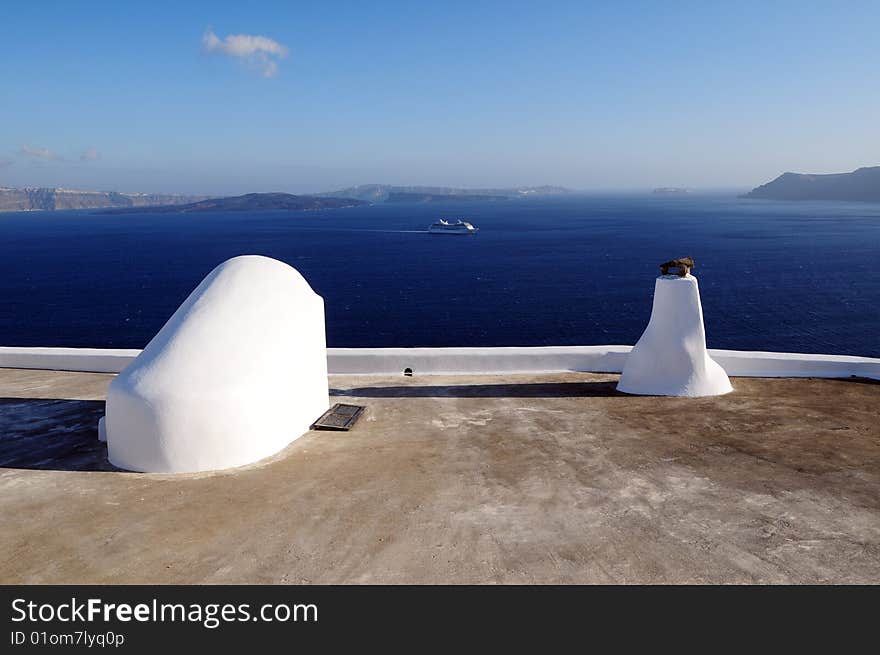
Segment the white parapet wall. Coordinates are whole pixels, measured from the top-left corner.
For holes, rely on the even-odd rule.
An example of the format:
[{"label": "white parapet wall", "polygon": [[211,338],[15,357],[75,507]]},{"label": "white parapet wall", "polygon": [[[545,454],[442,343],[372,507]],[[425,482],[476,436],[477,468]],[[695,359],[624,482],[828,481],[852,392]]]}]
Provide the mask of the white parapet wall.
[{"label": "white parapet wall", "polygon": [[[621,373],[631,346],[602,346],[403,348],[327,348],[329,374],[399,375],[408,367],[415,375],[434,374],[525,373],[571,371]],[[856,356],[709,349],[709,353],[731,377],[809,377],[836,378],[857,377],[880,379],[880,359]],[[0,368],[13,368],[118,373],[139,354],[139,350],[57,348],[0,347]]]},{"label": "white parapet wall", "polygon": [[620,372],[631,346],[607,346],[527,347],[507,347],[395,348],[366,349],[350,348],[328,349],[328,367],[331,374],[400,374],[409,368],[414,375],[439,374],[518,373],[568,371]]},{"label": "white parapet wall", "polygon": [[751,351],[717,350],[710,349],[709,353],[724,369],[728,375],[736,377],[806,377],[829,378],[859,377],[880,380],[880,359],[855,356]]},{"label": "white parapet wall", "polygon": [[0,368],[15,368],[108,373],[118,373],[141,353],[141,349],[113,349],[46,347],[0,347]]}]

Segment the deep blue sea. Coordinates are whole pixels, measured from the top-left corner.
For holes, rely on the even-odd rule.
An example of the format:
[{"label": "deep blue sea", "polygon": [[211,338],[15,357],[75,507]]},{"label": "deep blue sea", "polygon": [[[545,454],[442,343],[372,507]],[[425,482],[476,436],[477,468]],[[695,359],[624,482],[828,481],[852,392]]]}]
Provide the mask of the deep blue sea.
[{"label": "deep blue sea", "polygon": [[[654,281],[660,261],[691,254],[697,261],[709,346],[719,348],[880,355],[880,204],[794,203],[746,200],[721,195],[676,197],[595,195],[471,203],[385,204],[315,212],[111,215],[81,211],[72,212],[0,214],[0,346],[143,347],[202,278],[224,259],[241,254],[262,254],[282,260],[297,268],[325,300],[328,344],[336,347],[632,344],[638,339],[650,314]],[[428,235],[424,229],[439,217],[466,218],[481,229],[474,237]]]}]

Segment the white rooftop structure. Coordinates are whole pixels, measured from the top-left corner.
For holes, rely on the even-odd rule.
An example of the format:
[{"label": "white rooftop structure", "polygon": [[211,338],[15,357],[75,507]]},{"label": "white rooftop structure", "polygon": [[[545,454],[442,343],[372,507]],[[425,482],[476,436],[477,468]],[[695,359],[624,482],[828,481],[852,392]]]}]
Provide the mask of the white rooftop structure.
[{"label": "white rooftop structure", "polygon": [[307,431],[311,423],[327,409],[329,402],[323,298],[315,294],[302,275],[285,263],[261,256],[239,256],[222,263],[201,282],[143,351],[114,379],[108,390],[104,427],[110,461],[117,466],[135,471],[173,473],[214,470],[245,465],[274,454]]},{"label": "white rooftop structure", "polygon": [[689,274],[682,277],[675,275],[662,275],[656,279],[652,313],[647,328],[628,356],[617,389],[622,392],[641,395],[686,396],[694,397],[726,394],[733,390],[726,371],[708,355],[702,311],[697,279]]}]

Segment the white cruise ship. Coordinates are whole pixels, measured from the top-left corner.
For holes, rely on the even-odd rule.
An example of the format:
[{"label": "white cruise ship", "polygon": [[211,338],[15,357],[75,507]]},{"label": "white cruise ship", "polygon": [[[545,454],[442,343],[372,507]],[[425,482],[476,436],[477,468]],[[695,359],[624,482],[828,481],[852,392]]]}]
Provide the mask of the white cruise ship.
[{"label": "white cruise ship", "polygon": [[429,227],[428,232],[434,234],[474,234],[479,230],[468,222],[459,220],[454,223],[442,219],[434,223]]}]

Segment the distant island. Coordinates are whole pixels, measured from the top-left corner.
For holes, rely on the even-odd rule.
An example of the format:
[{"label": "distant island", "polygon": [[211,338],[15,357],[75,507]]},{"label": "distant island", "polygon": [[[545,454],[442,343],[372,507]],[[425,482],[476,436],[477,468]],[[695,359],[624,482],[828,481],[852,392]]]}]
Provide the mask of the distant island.
[{"label": "distant island", "polygon": [[384,202],[390,203],[401,202],[430,202],[453,201],[505,201],[509,199],[509,196],[503,195],[461,194],[436,194],[403,192],[390,192]]},{"label": "distant island", "polygon": [[655,195],[687,195],[692,193],[691,189],[679,187],[660,187],[655,189],[651,192]]},{"label": "distant island", "polygon": [[147,207],[161,205],[174,205],[202,200],[207,196],[167,194],[124,193],[112,191],[88,191],[57,188],[28,187],[22,188],[0,187],[0,212],[43,211],[86,209]]},{"label": "distant island", "polygon": [[18,188],[0,187],[0,212],[43,211],[94,209],[116,214],[140,212],[177,213],[210,211],[285,210],[305,210],[354,206],[359,204],[389,202],[494,201],[518,198],[562,195],[572,193],[569,189],[556,186],[544,186],[501,188],[478,188],[470,189],[454,187],[402,186],[367,184],[340,190],[303,195],[283,193],[253,193],[232,197],[215,197],[199,195],[133,193],[34,187]]},{"label": "distant island", "polygon": [[191,203],[148,207],[133,207],[107,210],[101,213],[117,214],[140,213],[187,213],[279,210],[298,211],[348,207],[367,204],[360,200],[349,198],[329,198],[283,193],[252,193],[239,196],[207,199]]},{"label": "distant island", "polygon": [[860,168],[850,173],[824,174],[803,174],[787,172],[768,183],[757,187],[741,197],[748,198],[782,200],[832,200],[880,202],[880,166]]},{"label": "distant island", "polygon": [[541,196],[562,195],[572,193],[569,189],[556,186],[543,186],[504,188],[472,188],[417,186],[401,186],[374,184],[367,184],[335,191],[319,193],[317,197],[330,197],[353,198],[373,203],[384,202],[421,202],[441,200],[494,200]]}]

